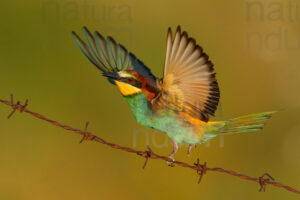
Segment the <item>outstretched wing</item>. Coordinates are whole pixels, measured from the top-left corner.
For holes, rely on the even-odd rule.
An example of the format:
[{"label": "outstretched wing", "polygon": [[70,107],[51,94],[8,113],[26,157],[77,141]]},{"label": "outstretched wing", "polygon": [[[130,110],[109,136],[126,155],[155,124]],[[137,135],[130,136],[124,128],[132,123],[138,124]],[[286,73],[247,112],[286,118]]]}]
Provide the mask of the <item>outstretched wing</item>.
[{"label": "outstretched wing", "polygon": [[115,72],[130,69],[134,70],[140,73],[147,79],[149,83],[155,84],[157,78],[151,73],[150,69],[145,66],[140,60],[135,57],[135,55],[127,51],[125,47],[120,44],[117,44],[113,38],[111,37],[104,38],[99,32],[95,31],[93,36],[85,26],[83,29],[85,43],[73,30],[72,35],[74,40],[77,45],[82,52],[97,68],[103,72]]},{"label": "outstretched wing", "polygon": [[203,51],[201,47],[197,45],[194,39],[188,37],[186,32],[181,32],[180,27],[178,27],[176,31],[174,41],[172,38],[172,33],[170,27],[168,31],[166,54],[163,81],[161,87],[161,93],[154,103],[155,104],[160,107],[166,107],[173,110],[188,113],[190,116],[195,117],[207,122],[209,118],[209,114],[213,116],[217,107],[219,101],[220,95],[218,84],[215,78],[215,73],[213,68],[213,64],[209,61],[208,56]]}]

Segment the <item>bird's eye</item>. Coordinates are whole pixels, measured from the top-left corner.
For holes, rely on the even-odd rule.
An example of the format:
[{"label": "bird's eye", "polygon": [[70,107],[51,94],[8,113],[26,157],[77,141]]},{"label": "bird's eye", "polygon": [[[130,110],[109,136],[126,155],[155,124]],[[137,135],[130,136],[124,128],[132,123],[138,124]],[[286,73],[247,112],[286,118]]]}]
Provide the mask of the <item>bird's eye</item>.
[{"label": "bird's eye", "polygon": [[133,82],[135,80],[131,77],[130,76],[127,80],[129,81],[127,82]]}]

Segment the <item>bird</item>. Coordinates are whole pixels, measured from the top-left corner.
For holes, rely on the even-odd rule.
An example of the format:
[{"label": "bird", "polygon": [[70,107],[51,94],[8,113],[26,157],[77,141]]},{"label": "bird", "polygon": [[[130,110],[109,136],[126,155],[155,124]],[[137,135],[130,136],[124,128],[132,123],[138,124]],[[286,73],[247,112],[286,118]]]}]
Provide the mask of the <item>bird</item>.
[{"label": "bird", "polygon": [[276,111],[264,112],[255,114],[251,114],[222,121],[211,121],[209,117],[214,117],[220,98],[220,91],[215,72],[214,67],[208,56],[196,42],[194,38],[190,37],[186,31],[182,31],[179,25],[173,35],[172,29],[169,27],[167,32],[165,61],[162,79],[154,76],[150,69],[132,53],[127,50],[124,46],[118,43],[110,36],[104,37],[96,30],[93,35],[86,27],[83,27],[83,38],[79,37],[76,32],[72,31],[72,36],[76,44],[89,61],[101,71],[103,76],[107,78],[110,83],[116,86],[125,100],[128,104],[136,121],[143,126],[155,129],[165,134],[171,139],[173,148],[172,152],[168,156],[173,162],[167,162],[171,167],[175,160],[174,156],[181,145],[188,144],[188,155],[190,154],[192,147],[198,144],[202,144],[221,134],[230,134],[254,132],[261,130],[264,126],[266,122]]}]

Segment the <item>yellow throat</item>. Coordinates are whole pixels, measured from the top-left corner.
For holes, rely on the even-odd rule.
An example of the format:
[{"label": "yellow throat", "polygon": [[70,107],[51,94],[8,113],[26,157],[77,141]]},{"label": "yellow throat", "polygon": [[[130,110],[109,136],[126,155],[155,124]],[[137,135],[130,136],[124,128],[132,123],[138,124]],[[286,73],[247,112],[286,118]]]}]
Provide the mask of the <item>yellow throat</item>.
[{"label": "yellow throat", "polygon": [[115,79],[115,82],[119,89],[122,94],[122,95],[127,96],[135,94],[141,92],[141,89],[139,88],[137,88],[129,84],[122,82],[116,81]]}]

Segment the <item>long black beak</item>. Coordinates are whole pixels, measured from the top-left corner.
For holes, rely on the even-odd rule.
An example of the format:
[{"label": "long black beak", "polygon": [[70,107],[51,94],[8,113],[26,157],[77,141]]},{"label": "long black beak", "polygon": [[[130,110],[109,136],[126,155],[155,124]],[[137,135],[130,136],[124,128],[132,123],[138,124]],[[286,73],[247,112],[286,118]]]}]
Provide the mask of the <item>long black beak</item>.
[{"label": "long black beak", "polygon": [[106,77],[110,78],[114,80],[118,80],[120,78],[118,74],[119,73],[113,72],[103,72],[102,75]]}]

